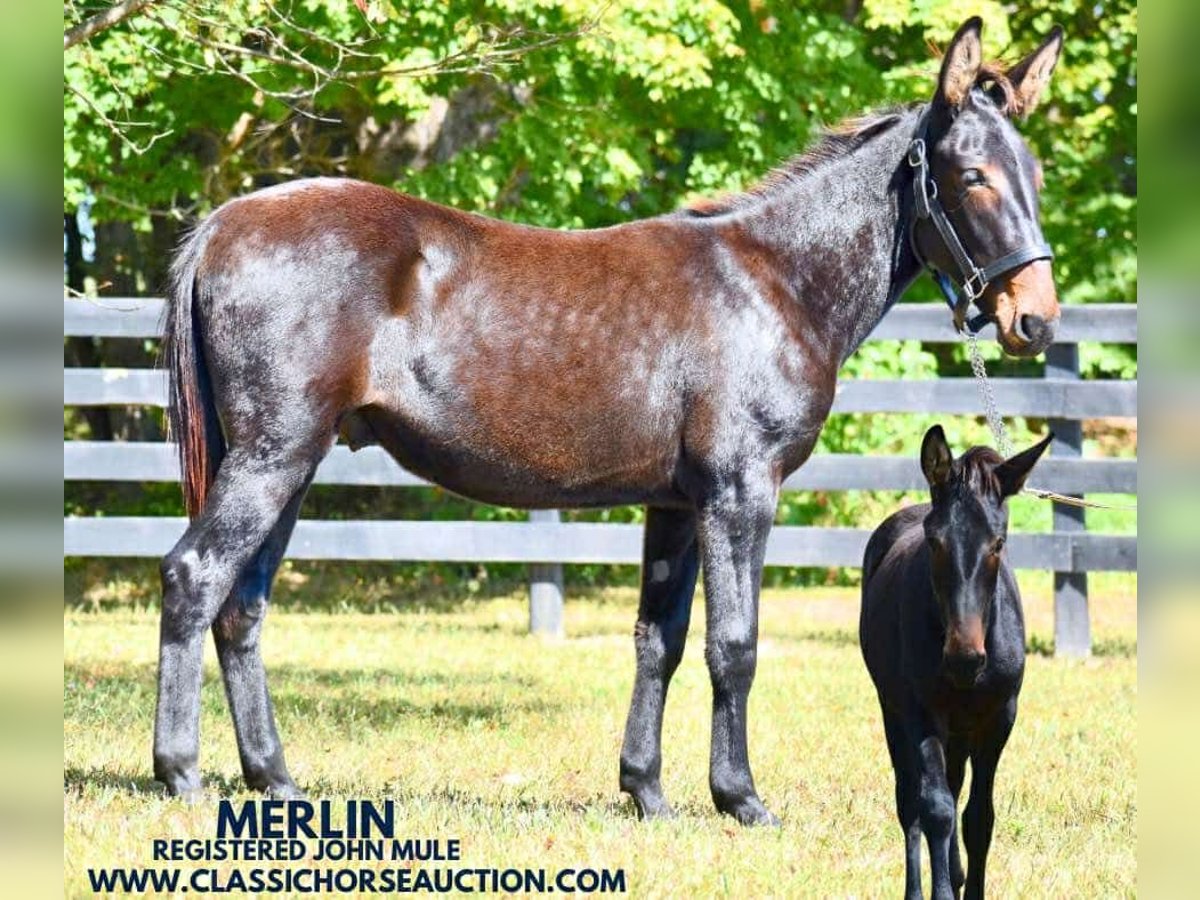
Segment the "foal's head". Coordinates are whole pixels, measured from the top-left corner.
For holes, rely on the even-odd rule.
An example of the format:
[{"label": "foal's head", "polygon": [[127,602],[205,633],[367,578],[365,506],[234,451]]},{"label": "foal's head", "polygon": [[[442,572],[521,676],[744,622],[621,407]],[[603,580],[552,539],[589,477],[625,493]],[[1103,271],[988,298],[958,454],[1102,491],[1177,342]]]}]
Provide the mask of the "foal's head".
[{"label": "foal's head", "polygon": [[[1012,122],[1033,112],[1062,51],[1062,30],[1056,27],[1037,49],[1010,69],[983,61],[980,37],[981,21],[973,17],[958,30],[943,60],[938,85],[930,108],[927,141],[930,170],[940,199],[969,256],[982,268],[1019,248],[1044,241],[1039,221],[1038,198],[1043,171]],[[996,276],[976,301],[982,313],[996,324],[999,343],[1008,354],[1029,357],[1043,351],[1053,340],[1060,312],[1049,259],[1036,259]],[[955,275],[959,268],[930,220],[920,222],[913,237],[923,258],[945,273]]]},{"label": "foal's head", "polygon": [[1008,525],[1006,499],[1020,491],[1030,470],[1050,443],[1051,436],[1007,460],[988,447],[973,447],[955,461],[949,448],[941,426],[934,426],[926,433],[921,450],[921,467],[930,486],[932,507],[923,524],[931,558],[933,588],[946,634],[943,650],[943,670],[958,686],[968,686],[976,680],[986,663],[985,635],[988,627]]}]

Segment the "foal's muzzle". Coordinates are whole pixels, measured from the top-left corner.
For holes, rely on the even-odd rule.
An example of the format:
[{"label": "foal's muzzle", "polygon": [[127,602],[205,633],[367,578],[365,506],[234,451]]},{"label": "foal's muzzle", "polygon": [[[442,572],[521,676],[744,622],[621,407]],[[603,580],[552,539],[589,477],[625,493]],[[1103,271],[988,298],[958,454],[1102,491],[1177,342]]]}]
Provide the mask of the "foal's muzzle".
[{"label": "foal's muzzle", "polygon": [[987,652],[963,651],[951,656],[943,655],[943,668],[951,683],[960,688],[967,688],[972,686],[977,682],[985,667],[987,660]]},{"label": "foal's muzzle", "polygon": [[987,662],[984,629],[982,619],[976,615],[968,615],[952,622],[948,627],[942,654],[942,670],[956,687],[965,688],[970,687],[977,681]]}]

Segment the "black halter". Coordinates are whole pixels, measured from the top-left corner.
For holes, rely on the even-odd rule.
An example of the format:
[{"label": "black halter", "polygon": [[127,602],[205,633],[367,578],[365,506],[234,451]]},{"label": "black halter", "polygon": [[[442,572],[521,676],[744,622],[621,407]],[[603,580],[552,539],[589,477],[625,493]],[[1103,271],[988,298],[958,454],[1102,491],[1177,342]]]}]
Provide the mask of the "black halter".
[{"label": "black halter", "polygon": [[[1052,250],[1047,242],[1030,243],[1004,254],[981,268],[976,264],[960,239],[938,198],[937,184],[930,173],[925,139],[928,128],[928,116],[924,116],[908,149],[907,160],[914,173],[914,193],[915,217],[911,220],[909,232],[910,244],[916,258],[929,269],[954,314],[955,327],[962,331],[969,305],[980,297],[991,280],[997,276],[1033,260],[1054,258]],[[915,234],[918,220],[931,219],[945,246],[959,269],[962,295],[957,294],[952,279],[924,259],[917,246]],[[983,314],[971,320],[968,327],[977,332],[987,321]]]}]

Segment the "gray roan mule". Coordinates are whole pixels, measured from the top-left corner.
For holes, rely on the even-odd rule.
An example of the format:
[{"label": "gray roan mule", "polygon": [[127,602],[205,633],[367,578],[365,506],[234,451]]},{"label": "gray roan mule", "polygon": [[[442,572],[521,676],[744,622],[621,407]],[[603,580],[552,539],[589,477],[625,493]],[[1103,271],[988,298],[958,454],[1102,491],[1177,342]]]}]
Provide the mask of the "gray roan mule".
[{"label": "gray roan mule", "polygon": [[[200,225],[179,252],[165,333],[173,432],[179,442],[190,528],[162,562],[163,597],[154,773],[176,795],[199,791],[198,730],[203,636],[212,627],[248,784],[284,797],[296,793],[277,733],[258,644],[268,592],[314,470],[340,433],[355,447],[378,442],[409,470],[469,498],[516,507],[647,505],[641,600],[635,634],[637,673],[621,760],[620,783],[645,817],[669,812],[660,785],[660,741],[665,692],[682,654],[697,573],[703,560],[707,605],[707,657],[713,692],[710,786],[717,808],[745,823],[775,822],[755,792],[746,745],[747,699],[755,672],[760,575],[781,481],[807,459],[833,401],[838,369],[925,266],[960,273],[944,237],[948,226],[975,260],[1002,263],[1016,247],[1041,247],[1035,162],[1010,120],[1033,109],[1058,54],[1058,33],[1008,73],[981,64],[980,21],[966,23],[949,47],[932,102],[847,124],[748,193],[698,209],[594,231],[555,231],[494,221],[351,180],[312,179],[270,188],[226,204]],[[1051,342],[1059,313],[1049,261],[1040,257],[997,272],[975,299],[1010,354],[1035,355]],[[941,219],[917,216],[913,187],[918,172],[921,196],[948,198]],[[928,150],[926,169],[910,166],[908,149],[919,132]]]},{"label": "gray roan mule", "polygon": [[[921,898],[920,838],[923,831],[929,846],[934,898],[952,898],[966,881],[966,898],[982,898],[986,860],[994,823],[993,786],[998,762],[1015,720],[1025,661],[1025,634],[1021,598],[1004,550],[1007,528],[1007,498],[1018,493],[1051,437],[1007,460],[988,447],[974,447],[954,461],[941,427],[933,426],[924,437],[920,464],[930,487],[932,503],[910,506],[888,517],[872,535],[864,555],[860,640],[864,659],[877,690],[895,777],[897,811],[906,842],[906,898]],[[970,869],[963,877],[955,820],[968,757],[972,768],[972,785],[962,824]]]}]

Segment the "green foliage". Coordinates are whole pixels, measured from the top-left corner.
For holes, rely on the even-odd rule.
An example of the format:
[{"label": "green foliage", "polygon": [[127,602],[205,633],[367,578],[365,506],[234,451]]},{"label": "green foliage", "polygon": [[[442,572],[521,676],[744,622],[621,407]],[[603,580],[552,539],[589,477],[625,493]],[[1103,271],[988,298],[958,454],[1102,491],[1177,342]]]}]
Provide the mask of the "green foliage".
[{"label": "green foliage", "polygon": [[[219,5],[197,25],[168,3],[154,16],[136,16],[67,54],[64,121],[65,207],[72,210],[90,188],[97,195],[96,217],[132,219],[144,225],[151,214],[193,214],[263,183],[317,172],[379,175],[399,188],[438,201],[534,224],[587,228],[670,211],[691,196],[742,188],[812,140],[819,125],[883,105],[928,97],[937,65],[925,43],[943,43],[966,14],[977,11],[985,18],[985,44],[1013,62],[1058,22],[1067,28],[1067,46],[1044,106],[1022,127],[1047,170],[1043,217],[1066,302],[1136,298],[1136,5],[1130,0],[1098,4],[1039,0],[1012,11],[998,3],[867,1],[855,21],[845,21],[841,3],[754,3],[550,0],[475,0],[432,5],[418,0],[373,3],[365,17],[351,1],[314,0],[288,5],[284,37],[303,28],[337,42],[371,41],[372,56],[342,61],[341,75],[298,105],[272,98],[295,91],[305,72],[243,55],[232,73],[221,70],[215,46],[246,44],[273,4],[247,1]],[[453,100],[469,87],[489,92],[477,116],[489,124],[490,139],[466,141],[444,160],[419,159],[397,171],[372,171],[353,129],[410,123],[428,112],[435,97]],[[488,64],[480,35],[517,30],[534,35],[569,35],[594,23],[585,33]],[[335,68],[330,45],[310,41],[302,55],[315,65]],[[1088,357],[1096,372],[1124,373],[1129,366],[1111,353]],[[479,66],[437,66],[436,61],[475,53]],[[103,119],[140,122],[115,137]],[[313,144],[287,155],[271,152],[291,140]],[[314,123],[296,114],[300,107],[331,122]],[[247,115],[253,138],[237,127]]]}]

